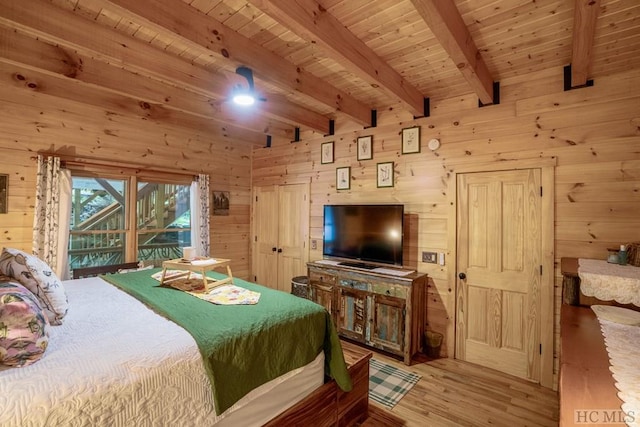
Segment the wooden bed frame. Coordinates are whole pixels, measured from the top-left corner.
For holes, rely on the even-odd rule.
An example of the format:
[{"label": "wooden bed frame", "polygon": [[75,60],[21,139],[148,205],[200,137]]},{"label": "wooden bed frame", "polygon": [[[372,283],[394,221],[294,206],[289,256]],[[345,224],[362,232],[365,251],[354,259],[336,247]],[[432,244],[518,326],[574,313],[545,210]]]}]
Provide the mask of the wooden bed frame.
[{"label": "wooden bed frame", "polygon": [[335,381],[331,380],[313,392],[309,396],[269,422],[265,426],[272,427],[286,425],[325,426],[352,426],[362,422],[368,418],[369,359],[373,356],[370,351],[351,343],[341,341],[343,349],[347,349],[344,354],[353,385],[352,391],[346,393],[340,390]]},{"label": "wooden bed frame", "polygon": [[131,263],[126,263],[109,265],[79,268],[74,269],[72,274],[74,279],[84,278],[89,277],[94,277],[103,274],[112,274],[117,272],[122,269],[133,269],[138,268],[139,265],[138,262],[129,262]]}]

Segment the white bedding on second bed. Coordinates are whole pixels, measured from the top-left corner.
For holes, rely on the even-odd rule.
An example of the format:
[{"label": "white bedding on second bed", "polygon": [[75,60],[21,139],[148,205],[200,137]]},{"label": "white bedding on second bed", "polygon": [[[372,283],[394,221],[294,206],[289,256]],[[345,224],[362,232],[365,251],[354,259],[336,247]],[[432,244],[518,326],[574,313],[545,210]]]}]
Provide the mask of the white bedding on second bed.
[{"label": "white bedding on second bed", "polygon": [[151,311],[138,301],[97,277],[64,282],[71,307],[63,325],[52,327],[49,345],[44,357],[33,365],[22,368],[0,369],[0,426],[85,425],[144,426],[170,425],[174,426],[241,425],[246,426],[262,424],[307,395],[323,382],[324,353],[307,366],[290,372],[252,391],[218,418],[215,413],[211,390],[196,343],[184,329]]}]

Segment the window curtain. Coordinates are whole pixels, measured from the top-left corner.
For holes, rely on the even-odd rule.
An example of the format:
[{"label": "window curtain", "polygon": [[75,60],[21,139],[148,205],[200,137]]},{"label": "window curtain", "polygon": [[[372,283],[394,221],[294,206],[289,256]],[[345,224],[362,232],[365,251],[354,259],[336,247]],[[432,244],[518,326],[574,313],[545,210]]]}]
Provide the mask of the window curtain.
[{"label": "window curtain", "polygon": [[60,279],[65,280],[69,278],[68,255],[69,221],[71,209],[71,178],[70,171],[60,168],[60,157],[44,157],[38,154],[37,163],[36,193],[33,234],[33,253],[49,265]]},{"label": "window curtain", "polygon": [[192,182],[191,189],[190,207],[191,213],[191,245],[196,248],[196,255],[206,257],[210,256],[210,230],[209,226],[210,212],[210,202],[209,175],[203,174],[199,174],[196,180]]}]

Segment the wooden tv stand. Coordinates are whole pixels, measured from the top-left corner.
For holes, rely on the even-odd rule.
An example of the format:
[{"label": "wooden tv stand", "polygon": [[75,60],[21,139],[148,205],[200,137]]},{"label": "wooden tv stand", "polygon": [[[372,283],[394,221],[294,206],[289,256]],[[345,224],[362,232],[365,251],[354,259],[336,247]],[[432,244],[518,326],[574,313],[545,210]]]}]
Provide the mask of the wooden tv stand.
[{"label": "wooden tv stand", "polygon": [[427,319],[427,275],[415,272],[403,276],[386,273],[390,268],[361,269],[324,261],[308,262],[309,290],[309,299],[325,307],[331,314],[339,335],[357,342],[395,354],[403,358],[405,364],[410,365],[412,356],[421,350]]}]

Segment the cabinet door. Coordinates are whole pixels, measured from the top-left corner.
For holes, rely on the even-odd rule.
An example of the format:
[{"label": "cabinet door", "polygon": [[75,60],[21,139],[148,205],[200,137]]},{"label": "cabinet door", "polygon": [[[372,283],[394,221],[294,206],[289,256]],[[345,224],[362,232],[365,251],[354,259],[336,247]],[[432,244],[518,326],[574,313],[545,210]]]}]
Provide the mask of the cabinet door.
[{"label": "cabinet door", "polygon": [[405,309],[406,305],[405,300],[378,294],[372,294],[372,329],[370,339],[372,344],[376,347],[397,353],[402,353],[404,349],[405,321]]},{"label": "cabinet door", "polygon": [[338,309],[336,322],[338,331],[340,335],[363,342],[365,341],[365,333],[367,326],[367,321],[368,317],[366,311],[367,293],[361,291],[339,287],[338,289],[337,304]]},{"label": "cabinet door", "polygon": [[326,308],[327,311],[333,315],[333,286],[320,283],[312,281],[310,281],[309,287],[310,295],[309,299],[314,302]]}]

